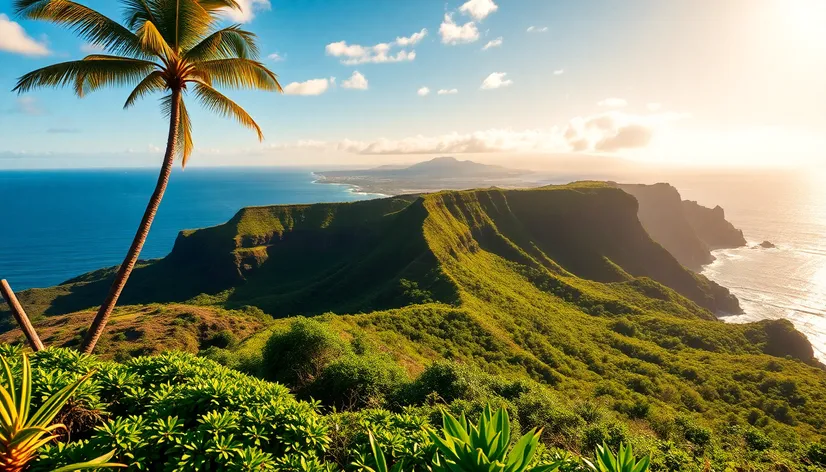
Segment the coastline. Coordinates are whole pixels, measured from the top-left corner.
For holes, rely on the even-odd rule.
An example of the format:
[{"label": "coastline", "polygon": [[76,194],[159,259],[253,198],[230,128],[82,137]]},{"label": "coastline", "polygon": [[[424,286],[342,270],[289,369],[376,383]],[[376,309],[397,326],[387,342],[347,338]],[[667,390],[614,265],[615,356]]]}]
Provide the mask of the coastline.
[{"label": "coastline", "polygon": [[370,192],[357,185],[348,183],[327,181],[323,175],[316,174],[315,172],[310,172],[310,175],[315,179],[311,181],[312,184],[327,185],[336,185],[348,187],[348,192],[353,194],[365,196],[374,196],[377,198],[388,198],[394,196],[392,195],[376,192]]},{"label": "coastline", "polygon": [[[803,333],[812,345],[815,357],[822,362],[826,362],[826,312],[812,296],[818,296],[808,290],[817,289],[815,286],[797,290],[785,284],[763,283],[764,281],[751,275],[768,266],[776,267],[780,263],[788,268],[794,265],[781,263],[786,259],[795,258],[800,250],[782,246],[775,249],[763,249],[755,248],[755,242],[749,241],[749,245],[739,248],[713,250],[716,260],[704,266],[701,274],[726,287],[739,299],[744,313],[719,315],[718,319],[727,323],[742,324],[774,319],[786,319],[793,323],[796,329]],[[804,263],[802,258],[797,262]]]}]

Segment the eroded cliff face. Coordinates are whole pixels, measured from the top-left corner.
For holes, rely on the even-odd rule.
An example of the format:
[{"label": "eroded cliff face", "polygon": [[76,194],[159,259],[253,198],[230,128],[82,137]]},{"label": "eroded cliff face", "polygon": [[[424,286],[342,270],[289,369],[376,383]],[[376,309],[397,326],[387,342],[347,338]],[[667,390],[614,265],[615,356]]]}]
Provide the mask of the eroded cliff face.
[{"label": "eroded cliff face", "polygon": [[[657,301],[670,300],[669,310],[710,320],[716,312],[739,312],[738,302],[726,289],[687,269],[643,228],[637,215],[643,212],[634,197],[605,183],[587,182],[538,189],[447,192],[350,203],[276,206],[245,208],[224,225],[181,233],[169,256],[136,268],[122,297],[123,303],[181,302],[198,298],[230,307],[255,306],[276,317],[327,312],[354,313],[405,306],[415,300],[457,304],[465,292],[481,289],[490,282],[478,276],[494,275],[507,282],[495,283],[497,289],[528,277],[543,293],[549,290],[565,300],[584,300],[589,310],[598,304],[621,313],[637,312],[638,307],[653,303],[649,293],[659,294]],[[20,296],[35,314],[55,315],[88,308],[102,300],[111,280],[112,270],[97,272],[56,287],[22,292]],[[683,220],[687,233],[693,234],[689,225]]]},{"label": "eroded cliff face", "polygon": [[735,228],[733,224],[726,220],[724,210],[718,205],[712,209],[703,206],[694,201],[682,201],[685,216],[698,238],[705,243],[708,248],[712,250],[716,249],[740,247],[746,245],[742,230]]},{"label": "eroded cliff face", "polygon": [[677,189],[665,182],[652,185],[632,184],[616,184],[617,187],[634,196],[639,202],[639,220],[652,238],[666,249],[684,266],[699,273],[703,265],[710,263],[714,260],[710,250],[723,248],[738,247],[746,244],[742,231],[738,230],[726,220],[723,209],[718,206],[712,209],[704,207],[693,201],[683,201]]}]

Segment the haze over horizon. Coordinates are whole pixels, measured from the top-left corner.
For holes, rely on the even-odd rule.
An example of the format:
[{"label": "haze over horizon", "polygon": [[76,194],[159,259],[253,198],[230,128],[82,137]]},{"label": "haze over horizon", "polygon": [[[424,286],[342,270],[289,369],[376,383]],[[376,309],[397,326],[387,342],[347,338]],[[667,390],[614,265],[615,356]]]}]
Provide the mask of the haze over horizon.
[{"label": "haze over horizon", "polygon": [[[731,167],[822,166],[826,148],[826,3],[816,0],[734,0],[714,9],[711,1],[669,2],[645,0],[624,4],[600,0],[565,3],[496,0],[392,2],[349,2],[297,3],[280,0],[244,0],[244,12],[234,13],[226,21],[249,23],[260,39],[265,63],[278,73],[286,94],[233,94],[261,125],[267,139],[261,145],[245,130],[221,127],[219,119],[197,109],[192,111],[196,148],[191,165],[362,166],[418,162],[443,155],[493,164],[545,169],[554,155],[591,155],[617,157],[644,164]],[[19,75],[50,63],[82,57],[96,49],[53,25],[14,18],[11,0],[0,0],[0,155],[0,168],[67,168],[156,166],[161,157],[165,123],[152,99],[125,113],[121,108],[129,89],[98,91],[80,101],[65,90],[45,90],[18,96],[10,91]],[[118,6],[94,0],[87,4],[119,19]]]}]

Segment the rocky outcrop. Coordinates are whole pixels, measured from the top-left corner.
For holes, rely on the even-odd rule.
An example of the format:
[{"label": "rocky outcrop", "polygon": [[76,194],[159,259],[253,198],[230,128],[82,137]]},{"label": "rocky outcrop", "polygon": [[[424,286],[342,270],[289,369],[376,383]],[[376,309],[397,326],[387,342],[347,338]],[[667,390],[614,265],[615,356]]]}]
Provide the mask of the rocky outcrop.
[{"label": "rocky outcrop", "polygon": [[718,205],[712,209],[700,205],[695,201],[682,201],[685,216],[698,238],[710,249],[732,248],[747,245],[742,230],[736,229],[730,222],[725,219],[725,211]]},{"label": "rocky outcrop", "polygon": [[692,201],[683,201],[677,189],[665,182],[652,185],[634,184],[612,184],[635,197],[639,203],[638,218],[650,236],[667,250],[684,266],[698,273],[704,265],[715,261],[710,251],[715,249],[744,246],[746,242],[741,231],[726,220],[724,210],[718,206],[712,209],[700,205]]}]

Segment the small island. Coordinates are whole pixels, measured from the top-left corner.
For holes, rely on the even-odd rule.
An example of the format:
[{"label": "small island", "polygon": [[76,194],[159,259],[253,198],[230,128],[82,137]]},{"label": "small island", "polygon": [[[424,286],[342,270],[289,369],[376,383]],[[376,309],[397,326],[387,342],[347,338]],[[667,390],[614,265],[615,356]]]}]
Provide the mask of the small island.
[{"label": "small island", "polygon": [[763,242],[759,244],[760,247],[768,249],[772,248],[776,248],[776,245],[773,243],[767,240],[764,240]]}]

